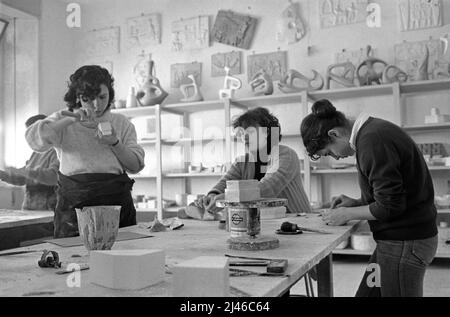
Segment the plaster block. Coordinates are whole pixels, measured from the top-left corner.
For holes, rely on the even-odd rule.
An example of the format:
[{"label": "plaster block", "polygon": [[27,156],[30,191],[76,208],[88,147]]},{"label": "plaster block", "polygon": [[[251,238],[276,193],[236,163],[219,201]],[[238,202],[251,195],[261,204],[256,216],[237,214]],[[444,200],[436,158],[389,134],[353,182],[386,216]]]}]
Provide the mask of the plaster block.
[{"label": "plaster block", "polygon": [[237,190],[232,190],[226,189],[225,192],[225,200],[231,201],[234,202],[246,202],[250,201],[259,200],[261,199],[260,193],[260,189],[258,188],[253,188],[251,189],[244,189],[236,191]]},{"label": "plaster block", "polygon": [[164,280],[165,268],[165,253],[161,250],[115,250],[111,251],[91,251],[90,256],[90,274],[91,282],[98,285],[112,289],[127,290],[139,290],[156,284]]},{"label": "plaster block", "polygon": [[258,188],[259,186],[259,181],[255,180],[242,180],[238,181],[227,181],[226,184],[226,188],[230,190],[234,190],[237,191],[241,190]]},{"label": "plaster block", "polygon": [[224,257],[206,256],[203,256],[177,264],[173,268],[173,296],[178,297],[229,297],[229,269],[228,258]]},{"label": "plaster block", "polygon": [[272,219],[281,219],[286,217],[286,207],[282,206],[278,207],[262,208],[260,208],[260,219],[267,219],[265,220]]},{"label": "plaster block", "polygon": [[112,127],[110,123],[111,122],[101,122],[98,124],[98,128],[102,135],[107,136],[112,134]]}]

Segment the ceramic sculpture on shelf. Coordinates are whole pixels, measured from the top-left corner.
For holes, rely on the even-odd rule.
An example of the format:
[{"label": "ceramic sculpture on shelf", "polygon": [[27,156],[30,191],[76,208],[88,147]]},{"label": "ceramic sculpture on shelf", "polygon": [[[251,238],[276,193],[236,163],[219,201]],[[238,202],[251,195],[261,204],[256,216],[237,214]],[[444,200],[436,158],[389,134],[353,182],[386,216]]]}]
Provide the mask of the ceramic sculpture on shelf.
[{"label": "ceramic sculpture on shelf", "polygon": [[[284,93],[296,93],[304,91],[312,91],[321,90],[324,85],[324,80],[322,76],[316,71],[312,70],[314,76],[313,78],[309,78],[305,76],[299,72],[291,69],[287,73],[280,81],[278,84],[279,89]],[[318,82],[318,85],[314,86],[311,84],[314,82]],[[298,85],[298,82],[303,83],[300,85]]]},{"label": "ceramic sculpture on shelf", "polygon": [[428,72],[428,68],[430,53],[427,45],[425,45],[425,54],[423,58],[423,59],[418,67],[415,78],[416,81],[421,81],[428,80],[429,78]]},{"label": "ceramic sculpture on shelf", "polygon": [[224,80],[224,88],[219,91],[219,95],[220,99],[230,99],[234,98],[234,94],[236,90],[240,89],[242,86],[242,81],[239,79],[230,75],[230,68],[228,67],[224,67],[224,68],[226,74]]},{"label": "ceramic sculpture on shelf", "polygon": [[401,69],[394,65],[388,65],[384,70],[382,76],[382,83],[385,84],[390,84],[396,82],[403,83],[407,81],[408,77],[408,75],[403,71]]},{"label": "ceramic sculpture on shelf", "polygon": [[435,78],[437,79],[441,78],[448,79],[450,78],[450,64],[448,68],[449,69],[445,69],[439,68],[441,69],[436,69],[435,73],[434,74]]},{"label": "ceramic sculpture on shelf", "polygon": [[[355,87],[355,83],[354,83],[356,68],[351,62],[347,62],[341,63],[331,65],[327,68],[326,83],[326,89],[330,89],[331,84],[331,80],[332,80],[346,87]],[[338,71],[338,73],[335,72]]]},{"label": "ceramic sculpture on shelf", "polygon": [[130,87],[126,102],[126,108],[134,108],[138,106],[138,105],[135,92],[135,87]]},{"label": "ceramic sculpture on shelf", "polygon": [[[385,68],[388,64],[384,61],[380,59],[372,57],[371,54],[372,49],[370,45],[367,47],[366,54],[367,58],[358,66],[356,72],[360,85],[361,86],[367,86],[375,84],[382,84],[382,78],[383,72]],[[376,67],[377,63],[382,65],[382,70],[377,70]]]},{"label": "ceramic sculpture on shelf", "polygon": [[183,102],[196,102],[203,101],[204,99],[199,89],[199,87],[194,76],[194,75],[191,74],[187,76],[192,82],[192,83],[179,86],[184,98],[180,100]]},{"label": "ceramic sculpture on shelf", "polygon": [[145,55],[143,52],[140,56],[141,58],[139,62],[135,65],[134,70],[135,79],[139,87],[136,93],[136,98],[140,106],[150,106],[160,104],[164,101],[168,94],[161,86],[159,80],[155,76],[155,71],[154,62],[151,58],[151,54]]},{"label": "ceramic sculpture on shelf", "polygon": [[290,0],[289,5],[282,13],[278,21],[278,28],[277,37],[278,41],[282,42],[286,42],[289,44],[294,44],[300,41],[304,37],[306,33],[306,29],[304,24],[299,13],[299,3],[294,3]]},{"label": "ceramic sculpture on shelf", "polygon": [[273,94],[274,89],[273,86],[273,81],[270,75],[263,69],[262,69],[254,75],[250,83],[252,90],[255,94],[256,96],[263,95],[269,95]]}]

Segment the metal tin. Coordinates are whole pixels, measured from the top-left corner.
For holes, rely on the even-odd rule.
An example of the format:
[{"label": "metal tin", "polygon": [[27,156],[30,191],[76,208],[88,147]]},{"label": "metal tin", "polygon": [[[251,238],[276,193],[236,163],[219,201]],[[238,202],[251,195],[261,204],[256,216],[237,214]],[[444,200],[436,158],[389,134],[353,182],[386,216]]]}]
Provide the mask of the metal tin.
[{"label": "metal tin", "polygon": [[230,207],[228,210],[229,219],[230,237],[232,238],[243,237],[247,236],[248,218],[248,209],[246,208]]}]

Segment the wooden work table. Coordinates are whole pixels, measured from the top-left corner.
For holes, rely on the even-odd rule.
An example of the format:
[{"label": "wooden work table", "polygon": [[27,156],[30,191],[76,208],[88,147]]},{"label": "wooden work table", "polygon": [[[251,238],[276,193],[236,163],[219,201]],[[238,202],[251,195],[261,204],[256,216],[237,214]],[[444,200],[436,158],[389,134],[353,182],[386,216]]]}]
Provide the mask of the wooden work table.
[{"label": "wooden work table", "polygon": [[[107,289],[90,283],[89,270],[81,271],[81,287],[68,288],[66,281],[71,275],[59,275],[55,273],[57,269],[41,269],[37,264],[42,252],[4,256],[0,256],[0,296],[30,296],[34,295],[55,296],[172,296],[172,276],[170,271],[173,264],[199,256],[208,255],[222,256],[226,254],[264,258],[279,258],[288,259],[289,263],[287,271],[288,277],[259,277],[255,276],[237,277],[230,277],[231,296],[275,297],[283,295],[310,270],[317,265],[318,275],[318,296],[333,296],[332,251],[355,231],[360,222],[351,222],[348,226],[338,227],[327,227],[315,213],[306,217],[292,217],[287,219],[265,220],[262,224],[262,235],[275,235],[275,230],[280,228],[282,222],[287,220],[301,226],[329,231],[333,234],[304,233],[299,235],[276,235],[280,241],[279,249],[257,252],[229,251],[226,241],[230,235],[227,231],[218,229],[218,222],[204,222],[184,219],[185,226],[179,230],[155,233],[149,233],[144,224],[120,230],[150,234],[154,237],[138,240],[116,242],[112,249],[163,249],[166,254],[166,277],[165,281],[151,287],[137,291],[123,291]],[[9,250],[8,252],[14,251],[33,250],[40,251],[45,249],[57,251],[64,266],[70,263],[89,263],[89,254],[84,246],[65,248],[46,243],[31,247]],[[263,272],[266,268],[242,268]]]},{"label": "wooden work table", "polygon": [[53,223],[54,211],[36,211],[0,209],[0,250],[15,248],[20,247],[26,241],[34,240],[46,237],[51,236],[53,232]]},{"label": "wooden work table", "polygon": [[19,227],[29,225],[53,222],[54,212],[52,211],[38,211],[16,210],[12,210],[0,209],[0,230],[2,229]]}]

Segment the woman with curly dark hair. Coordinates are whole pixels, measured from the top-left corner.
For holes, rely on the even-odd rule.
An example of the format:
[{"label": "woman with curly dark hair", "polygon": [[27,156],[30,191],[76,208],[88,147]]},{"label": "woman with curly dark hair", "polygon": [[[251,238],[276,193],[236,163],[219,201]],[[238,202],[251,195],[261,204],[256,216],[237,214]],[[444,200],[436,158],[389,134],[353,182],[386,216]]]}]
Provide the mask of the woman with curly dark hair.
[{"label": "woman with curly dark hair", "polygon": [[58,176],[57,203],[54,222],[55,226],[54,237],[59,238],[79,235],[75,208],[81,208],[85,206],[106,205],[121,205],[120,227],[136,225],[136,212],[131,195],[131,191],[134,181],[129,178],[127,173],[137,173],[144,168],[144,151],[137,143],[137,138],[134,125],[123,115],[111,113],[110,108],[114,100],[113,78],[105,68],[93,65],[80,67],[70,78],[69,88],[64,98],[69,110],[62,110],[53,114],[46,119],[37,122],[29,127],[26,132],[26,138],[33,151],[43,152],[51,148],[55,149],[60,160],[60,172]]},{"label": "woman with curly dark hair", "polygon": [[304,189],[300,171],[300,162],[296,152],[291,148],[279,144],[282,138],[280,121],[265,108],[259,107],[246,112],[234,120],[233,125],[237,135],[245,143],[246,155],[237,159],[229,170],[209,192],[206,196],[202,197],[195,202],[196,206],[212,213],[219,211],[215,204],[217,200],[224,199],[225,194],[226,182],[232,180],[258,180],[261,196],[265,198],[288,198],[287,209],[288,213],[311,213],[310,203]]},{"label": "woman with curly dark hair", "polygon": [[[423,296],[423,282],[426,269],[436,255],[437,243],[436,208],[434,204],[434,191],[432,179],[422,154],[412,139],[398,126],[390,122],[362,114],[354,121],[348,119],[327,100],[320,100],[313,105],[311,114],[304,119],[301,126],[301,133],[306,150],[312,159],[328,156],[338,159],[356,155],[357,166],[361,197],[356,199],[342,195],[333,200],[330,210],[322,214],[325,224],[336,226],[343,225],[352,220],[368,220],[377,246],[370,260],[371,265],[360,284],[357,296],[378,297]],[[380,284],[374,282],[372,278],[374,266],[378,271],[377,276],[381,276]]]}]

